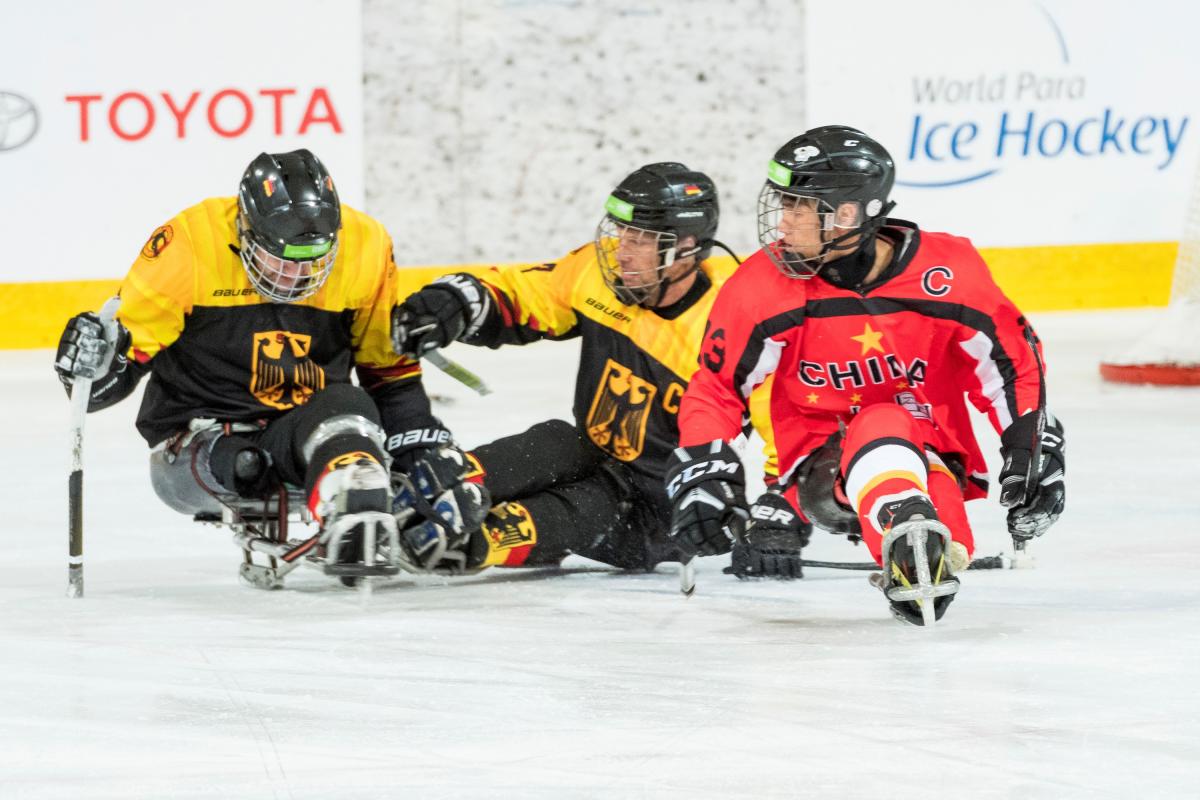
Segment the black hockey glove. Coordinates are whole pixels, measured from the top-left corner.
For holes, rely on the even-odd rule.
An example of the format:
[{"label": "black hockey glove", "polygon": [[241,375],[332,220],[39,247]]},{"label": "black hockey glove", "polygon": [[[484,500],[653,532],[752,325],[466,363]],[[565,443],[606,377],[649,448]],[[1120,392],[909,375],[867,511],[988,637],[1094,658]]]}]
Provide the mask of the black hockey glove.
[{"label": "black hockey glove", "polygon": [[732,542],[742,535],[749,515],[744,496],[744,470],[739,457],[727,443],[718,440],[709,444],[675,449],[666,476],[667,493],[672,502],[670,538],[688,554],[709,555],[729,552]]},{"label": "black hockey glove", "polygon": [[[1041,535],[1060,517],[1065,505],[1065,451],[1064,428],[1056,418],[1048,413],[1032,412],[1019,417],[1001,435],[1001,452],[1004,462],[1000,475],[1000,504],[1008,508],[1008,528],[1014,540],[1027,540]],[[1041,451],[1035,463],[1035,451]]]},{"label": "black hockey glove", "polygon": [[466,565],[468,544],[472,532],[480,527],[491,506],[490,495],[482,485],[465,481],[469,466],[464,453],[450,441],[449,431],[429,427],[390,437],[389,449],[392,455],[393,511],[410,559],[416,569],[461,572]]},{"label": "black hockey glove", "polygon": [[783,496],[776,491],[766,491],[750,508],[750,520],[743,536],[733,543],[731,565],[726,571],[735,575],[740,579],[757,578],[797,579],[802,577],[801,550],[808,543],[813,526],[801,518]]},{"label": "black hockey glove", "polygon": [[483,320],[490,302],[487,290],[473,277],[462,273],[443,277],[408,297],[405,301],[393,308],[391,333],[393,346],[396,353],[416,360],[429,350],[442,348],[476,330]]},{"label": "black hockey glove", "polygon": [[126,368],[126,355],[131,339],[129,331],[115,319],[106,325],[102,325],[97,314],[90,312],[84,312],[73,317],[69,320],[60,339],[55,359],[55,369],[62,383],[69,389],[77,377],[98,380],[113,371],[120,372]]}]

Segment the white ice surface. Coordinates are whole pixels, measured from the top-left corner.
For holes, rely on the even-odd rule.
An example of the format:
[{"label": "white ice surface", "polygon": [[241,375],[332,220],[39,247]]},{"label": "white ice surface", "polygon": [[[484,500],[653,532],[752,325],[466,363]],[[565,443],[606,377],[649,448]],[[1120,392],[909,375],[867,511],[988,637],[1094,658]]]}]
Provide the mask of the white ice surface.
[{"label": "white ice surface", "polygon": [[[719,572],[725,559],[701,560],[695,597],[681,599],[673,565],[653,575],[620,575],[572,558],[568,575],[496,570],[471,579],[409,581],[377,590],[369,608],[316,572],[296,572],[288,590],[269,593],[238,585],[238,553],[224,532],[194,524],[157,503],[147,481],[145,448],[132,426],[135,400],[89,418],[86,439],[86,598],[66,600],[66,405],[45,351],[0,354],[3,456],[0,460],[0,798],[684,797],[1175,798],[1200,796],[1200,391],[1102,385],[1095,367],[1103,352],[1150,322],[1151,311],[1037,316],[1050,361],[1050,395],[1070,438],[1067,516],[1031,549],[1039,563],[1033,571],[971,572],[942,626],[930,632],[895,623],[863,574],[814,569],[798,583],[741,583]],[[437,374],[430,388],[452,399],[439,410],[468,446],[568,411],[576,348],[568,342],[495,352],[457,346],[448,352],[492,381],[496,394],[479,399]],[[1007,549],[1002,512],[992,499],[971,505],[980,555]],[[808,556],[860,560],[865,552],[819,533]]]}]

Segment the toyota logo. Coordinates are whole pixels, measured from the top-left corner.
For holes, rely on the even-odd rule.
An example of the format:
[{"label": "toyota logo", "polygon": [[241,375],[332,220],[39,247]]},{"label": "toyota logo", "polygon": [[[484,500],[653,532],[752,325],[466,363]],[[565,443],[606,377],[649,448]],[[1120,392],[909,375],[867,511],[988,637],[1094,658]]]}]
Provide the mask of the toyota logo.
[{"label": "toyota logo", "polygon": [[0,152],[17,149],[31,140],[37,131],[39,123],[38,111],[30,99],[16,93],[0,90]]}]

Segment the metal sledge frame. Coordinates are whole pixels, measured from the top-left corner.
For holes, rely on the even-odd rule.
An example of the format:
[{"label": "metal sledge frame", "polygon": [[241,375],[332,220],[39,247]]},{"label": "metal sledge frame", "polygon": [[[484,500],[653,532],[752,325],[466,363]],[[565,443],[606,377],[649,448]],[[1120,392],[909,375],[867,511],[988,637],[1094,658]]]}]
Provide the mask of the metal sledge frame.
[{"label": "metal sledge frame", "polygon": [[[192,451],[190,467],[195,483],[221,507],[220,516],[210,512],[195,513],[194,519],[199,522],[224,526],[232,530],[234,542],[243,550],[243,562],[239,568],[239,576],[252,586],[264,589],[282,589],[284,577],[302,563],[321,568],[325,574],[338,576],[348,585],[358,582],[361,589],[369,593],[369,579],[395,576],[406,564],[404,558],[413,559],[399,536],[394,517],[386,512],[360,513],[355,516],[355,524],[363,523],[362,563],[330,564],[320,556],[324,553],[338,553],[350,528],[335,521],[326,529],[301,540],[288,540],[293,503],[296,507],[295,520],[308,524],[314,520],[298,487],[280,486],[273,495],[261,500],[241,497],[217,490],[206,482],[197,464],[198,452]],[[378,562],[378,531],[381,525],[387,534],[384,543],[388,557],[385,563]],[[267,556],[267,564],[262,564],[254,559],[254,552]],[[226,423],[226,433],[234,428]]]},{"label": "metal sledge frame", "polygon": [[[293,520],[304,523],[311,522],[313,518],[302,502],[296,503],[298,510],[292,513],[292,500],[301,498],[298,493],[294,495],[285,487],[280,487],[273,496],[263,500],[230,499],[211,490],[201,482],[202,486],[221,504],[220,516],[209,513],[194,514],[195,521],[226,527],[233,532],[233,539],[243,552],[243,561],[239,569],[239,576],[252,586],[264,589],[275,589],[283,587],[283,578],[316,552],[320,534],[314,534],[302,540],[288,541],[289,526]],[[267,564],[255,561],[254,552],[267,556]]]},{"label": "metal sledge frame", "polygon": [[[224,502],[220,520],[204,514],[195,515],[198,521],[225,526],[233,531],[233,540],[243,551],[243,561],[239,568],[239,576],[253,587],[270,590],[282,588],[284,578],[303,563],[321,569],[325,574],[351,580],[392,577],[402,571],[393,554],[402,552],[399,538],[390,515],[380,511],[363,521],[362,513],[356,517],[355,523],[366,522],[362,544],[363,563],[331,564],[321,557],[322,553],[337,553],[348,530],[334,522],[330,528],[303,539],[288,539],[289,524],[294,520],[306,523],[314,519],[301,503],[297,512],[291,513],[291,501],[296,497],[282,487],[273,498],[261,502],[261,517],[252,517],[253,513],[240,505]],[[382,524],[387,533],[383,543],[390,558],[382,564],[377,560],[378,530]],[[255,553],[266,556],[266,564],[255,559]],[[251,501],[257,507],[260,501]],[[272,514],[272,499],[275,506]]]},{"label": "metal sledge frame", "polygon": [[[915,518],[896,525],[885,535],[882,545],[884,559],[881,588],[888,599],[894,602],[914,602],[920,608],[923,624],[928,628],[936,623],[935,598],[955,594],[959,588],[958,582],[952,581],[934,584],[927,553],[927,536],[940,536],[944,547],[948,547],[951,541],[950,530],[938,520]],[[892,582],[892,549],[895,542],[904,538],[911,548],[917,572],[915,584],[908,586],[898,586]]]},{"label": "metal sledge frame", "polygon": [[[225,502],[220,520],[196,514],[196,520],[226,526],[234,532],[233,541],[242,549],[244,559],[239,568],[239,576],[252,586],[264,589],[282,589],[284,578],[303,563],[321,570],[324,574],[338,577],[347,585],[356,585],[368,595],[371,580],[392,577],[403,571],[419,572],[410,565],[412,556],[399,534],[394,517],[386,512],[360,512],[352,519],[353,526],[363,525],[360,562],[330,563],[325,556],[340,551],[344,540],[351,531],[352,525],[341,525],[337,519],[323,530],[303,539],[288,539],[289,524],[293,519],[307,523],[314,519],[302,503],[298,512],[291,514],[289,501],[299,497],[281,488],[275,498],[276,506],[274,514],[270,513],[270,500],[262,501],[262,519],[249,519],[241,507]],[[266,555],[266,565],[255,560],[254,553]],[[386,556],[380,559],[381,545]],[[385,532],[381,542],[379,534],[381,529]]]}]

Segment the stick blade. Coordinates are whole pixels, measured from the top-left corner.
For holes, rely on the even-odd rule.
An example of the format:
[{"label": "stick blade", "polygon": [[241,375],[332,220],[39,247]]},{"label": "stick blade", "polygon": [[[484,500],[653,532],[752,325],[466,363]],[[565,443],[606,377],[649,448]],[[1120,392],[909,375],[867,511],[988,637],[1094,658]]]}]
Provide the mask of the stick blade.
[{"label": "stick blade", "polygon": [[695,562],[694,557],[682,562],[679,574],[680,582],[680,591],[684,597],[691,597],[695,590],[696,585],[695,572]]}]

